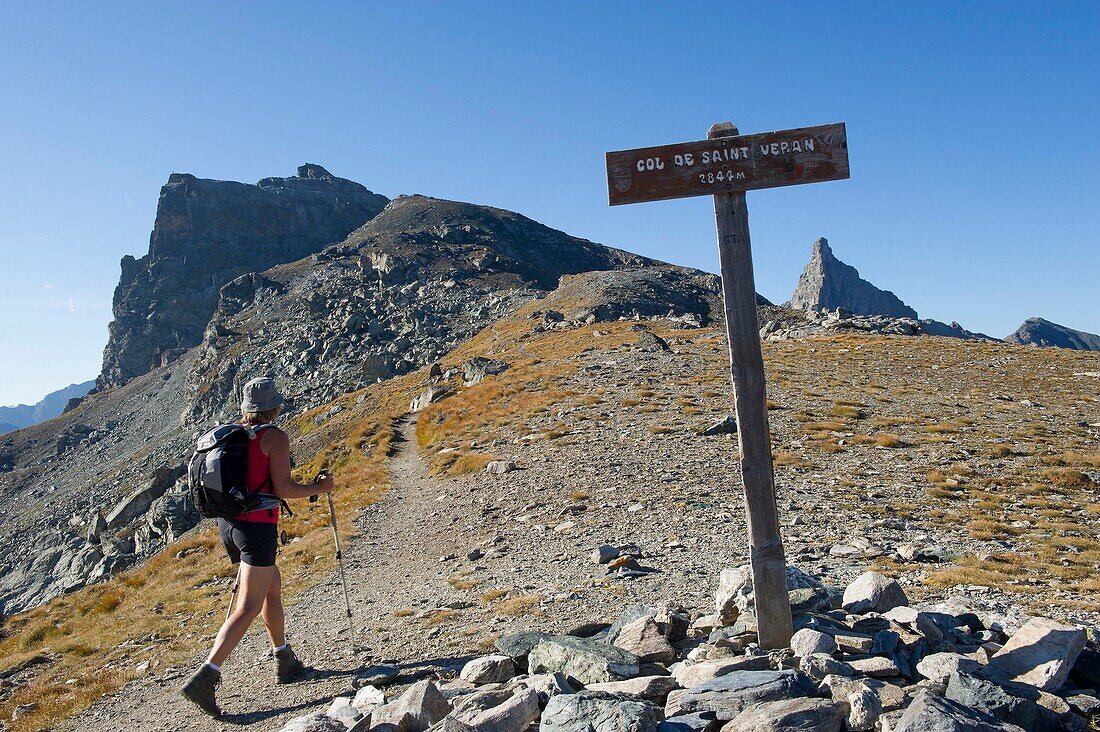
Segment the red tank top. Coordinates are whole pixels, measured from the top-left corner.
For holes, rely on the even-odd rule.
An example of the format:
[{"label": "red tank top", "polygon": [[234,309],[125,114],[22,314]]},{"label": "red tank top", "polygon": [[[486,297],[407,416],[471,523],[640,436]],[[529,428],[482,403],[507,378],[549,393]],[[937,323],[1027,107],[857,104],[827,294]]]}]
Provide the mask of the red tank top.
[{"label": "red tank top", "polygon": [[[256,431],[256,439],[250,440],[248,444],[248,454],[247,469],[245,481],[246,488],[251,492],[258,490],[265,493],[274,493],[274,489],[270,484],[270,459],[263,451],[261,447],[261,437],[267,426]],[[236,519],[243,521],[265,523],[277,523],[279,519],[279,507],[267,509],[262,509],[241,514]]]}]

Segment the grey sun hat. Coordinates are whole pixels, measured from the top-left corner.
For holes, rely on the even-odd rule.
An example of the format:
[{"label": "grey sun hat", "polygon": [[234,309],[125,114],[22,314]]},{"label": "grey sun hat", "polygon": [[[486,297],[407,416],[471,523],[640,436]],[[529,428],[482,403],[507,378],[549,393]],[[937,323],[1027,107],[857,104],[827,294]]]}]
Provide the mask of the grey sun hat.
[{"label": "grey sun hat", "polygon": [[241,411],[245,413],[255,413],[267,411],[283,404],[284,400],[277,387],[274,379],[267,377],[258,377],[247,382],[242,391]]}]

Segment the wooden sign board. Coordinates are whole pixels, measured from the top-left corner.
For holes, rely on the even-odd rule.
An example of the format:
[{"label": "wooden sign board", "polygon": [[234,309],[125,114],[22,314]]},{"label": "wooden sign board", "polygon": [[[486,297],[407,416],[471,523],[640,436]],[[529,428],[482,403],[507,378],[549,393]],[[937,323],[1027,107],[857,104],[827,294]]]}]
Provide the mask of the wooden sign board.
[{"label": "wooden sign board", "polygon": [[616,205],[703,195],[710,195],[850,178],[846,134],[844,122],[826,125],[720,138],[606,153],[609,205]]}]

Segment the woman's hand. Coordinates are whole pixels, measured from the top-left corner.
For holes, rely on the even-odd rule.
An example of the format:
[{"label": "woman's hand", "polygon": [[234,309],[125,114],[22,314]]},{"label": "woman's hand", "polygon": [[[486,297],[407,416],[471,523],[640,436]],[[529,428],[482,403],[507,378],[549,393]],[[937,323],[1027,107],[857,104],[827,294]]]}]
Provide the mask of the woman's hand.
[{"label": "woman's hand", "polygon": [[316,493],[321,494],[331,493],[335,487],[335,482],[334,478],[330,473],[324,472],[317,477],[314,483],[314,488],[316,489]]}]

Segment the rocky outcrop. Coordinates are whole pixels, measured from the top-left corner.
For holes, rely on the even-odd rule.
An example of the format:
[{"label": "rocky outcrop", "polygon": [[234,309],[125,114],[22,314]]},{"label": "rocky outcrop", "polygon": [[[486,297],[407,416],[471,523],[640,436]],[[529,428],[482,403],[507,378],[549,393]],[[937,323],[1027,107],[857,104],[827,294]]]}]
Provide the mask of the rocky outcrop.
[{"label": "rocky outcrop", "polygon": [[265,178],[254,185],[202,179],[186,173],[173,173],[161,191],[148,254],[138,260],[128,255],[121,260],[122,274],[114,295],[112,323],[97,386],[100,390],[118,386],[178,356],[185,349],[198,344],[217,303],[219,288],[237,277],[298,259],[338,241],[382,210],[388,200],[351,181],[333,176],[319,165],[301,165],[296,176],[285,178]]},{"label": "rocky outcrop", "polygon": [[802,272],[797,286],[788,304],[795,309],[813,311],[842,309],[856,315],[882,315],[917,320],[917,312],[899,299],[894,293],[880,289],[860,277],[858,271],[835,257],[825,238],[820,238],[813,244],[811,259]]},{"label": "rocky outcrop", "polygon": [[1041,347],[1054,347],[1078,350],[1093,351],[1100,351],[1100,335],[1080,331],[1036,317],[1027,319],[1016,331],[1005,338],[1006,342],[1024,345],[1033,345]]}]

